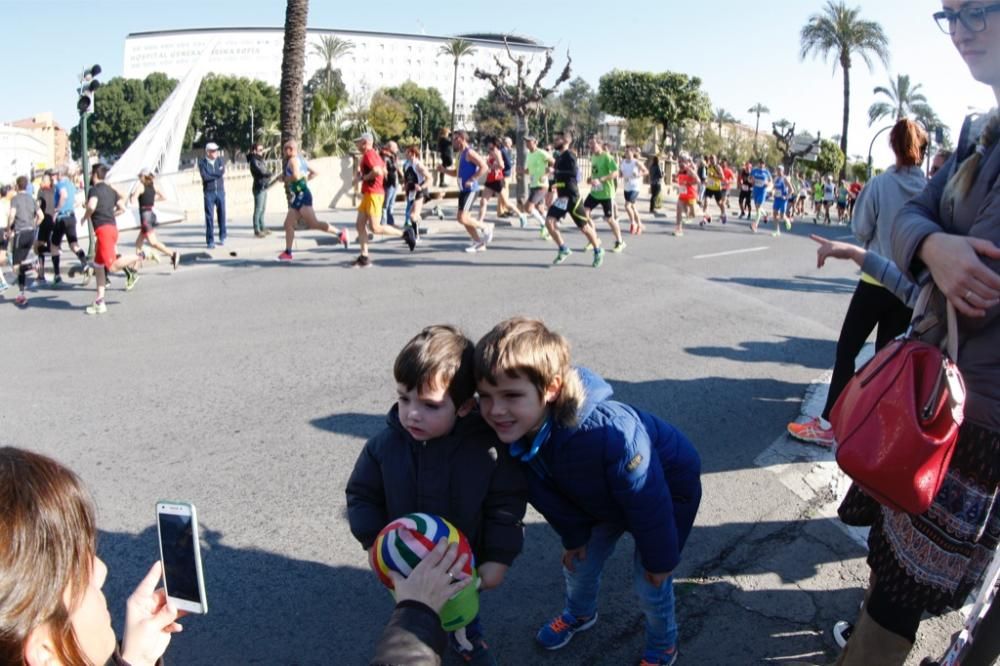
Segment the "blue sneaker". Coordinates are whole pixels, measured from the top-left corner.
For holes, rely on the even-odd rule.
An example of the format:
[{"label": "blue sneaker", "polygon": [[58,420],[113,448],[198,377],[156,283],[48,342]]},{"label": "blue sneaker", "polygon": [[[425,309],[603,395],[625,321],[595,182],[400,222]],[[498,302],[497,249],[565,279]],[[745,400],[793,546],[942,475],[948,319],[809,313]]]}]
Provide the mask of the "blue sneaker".
[{"label": "blue sneaker", "polygon": [[640,662],[639,666],[673,666],[677,660],[678,652],[676,648],[670,651],[654,652],[647,651]]},{"label": "blue sneaker", "polygon": [[597,618],[597,614],[588,618],[577,618],[568,612],[564,612],[540,629],[536,636],[537,642],[544,648],[548,650],[556,650],[565,646],[577,632],[585,631],[595,625]]},{"label": "blue sneaker", "polygon": [[496,659],[491,653],[488,645],[483,638],[481,624],[477,618],[467,626],[455,632],[449,634],[449,642],[452,648],[465,662],[474,666],[498,666]]}]

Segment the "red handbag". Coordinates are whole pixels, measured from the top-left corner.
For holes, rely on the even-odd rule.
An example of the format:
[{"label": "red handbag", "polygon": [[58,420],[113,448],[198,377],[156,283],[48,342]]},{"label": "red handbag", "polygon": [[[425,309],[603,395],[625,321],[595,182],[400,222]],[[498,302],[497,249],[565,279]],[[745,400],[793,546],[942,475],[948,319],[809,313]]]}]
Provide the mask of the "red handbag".
[{"label": "red handbag", "polygon": [[957,365],[957,324],[953,305],[947,304],[948,330],[942,348],[916,339],[914,333],[921,323],[930,298],[932,283],[921,292],[910,328],[904,335],[885,346],[852,378],[832,409],[831,421],[837,443],[836,460],[841,469],[868,494],[887,507],[912,514],[921,514],[929,508],[947,473],[964,413],[965,387]]}]

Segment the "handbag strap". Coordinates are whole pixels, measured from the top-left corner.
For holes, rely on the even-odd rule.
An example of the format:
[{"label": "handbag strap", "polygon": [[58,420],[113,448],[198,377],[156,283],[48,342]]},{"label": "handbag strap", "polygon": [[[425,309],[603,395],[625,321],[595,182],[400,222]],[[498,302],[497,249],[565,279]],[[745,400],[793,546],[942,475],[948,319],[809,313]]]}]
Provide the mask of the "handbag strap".
[{"label": "handbag strap", "polygon": [[[936,286],[933,280],[928,280],[921,290],[914,308],[910,326],[904,337],[912,337],[914,333],[920,334],[925,332],[937,324],[938,320],[934,313],[929,311],[930,302]],[[958,364],[958,335],[957,314],[953,304],[946,299],[946,333],[939,346],[952,362]]]}]

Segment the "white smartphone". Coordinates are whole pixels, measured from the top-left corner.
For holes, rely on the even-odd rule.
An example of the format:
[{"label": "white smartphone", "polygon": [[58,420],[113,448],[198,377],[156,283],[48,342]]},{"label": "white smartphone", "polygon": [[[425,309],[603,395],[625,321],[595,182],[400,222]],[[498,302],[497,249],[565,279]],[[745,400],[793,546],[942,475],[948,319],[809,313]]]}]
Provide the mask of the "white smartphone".
[{"label": "white smartphone", "polygon": [[195,506],[185,502],[161,501],[156,504],[157,520],[164,584],[169,602],[179,609],[191,613],[205,614],[208,610],[201,559],[197,516]]}]

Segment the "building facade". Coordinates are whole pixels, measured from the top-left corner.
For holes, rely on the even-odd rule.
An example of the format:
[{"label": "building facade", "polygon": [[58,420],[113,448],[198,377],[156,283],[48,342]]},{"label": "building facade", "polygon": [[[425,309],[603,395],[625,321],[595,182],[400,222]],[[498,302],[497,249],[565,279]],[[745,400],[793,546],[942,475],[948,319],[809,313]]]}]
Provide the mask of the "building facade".
[{"label": "building facade", "polygon": [[69,158],[69,142],[67,132],[55,122],[52,113],[43,113],[33,117],[0,124],[0,182],[8,183],[20,175],[31,175],[33,170],[54,168],[66,163]]},{"label": "building facade", "polygon": [[[152,72],[162,72],[172,78],[182,78],[207,47],[211,49],[209,71],[221,75],[240,76],[261,80],[275,86],[279,86],[284,33],[282,28],[214,28],[131,33],[125,40],[123,75],[128,78],[143,78]],[[352,97],[366,99],[380,88],[400,85],[409,79],[420,86],[437,88],[450,108],[454,70],[454,59],[438,51],[453,38],[419,35],[339,30],[308,29],[305,72],[307,79],[326,64],[313,48],[323,36],[334,35],[353,44],[352,50],[335,62]],[[508,62],[505,44],[498,38],[490,39],[473,36],[461,36],[474,44],[475,52],[461,59],[457,77],[456,122],[459,128],[472,128],[472,110],[476,102],[490,91],[490,84],[473,76],[477,68],[496,72],[495,55]],[[526,56],[534,71],[539,71],[548,47],[518,37],[509,47],[515,56]]]}]

